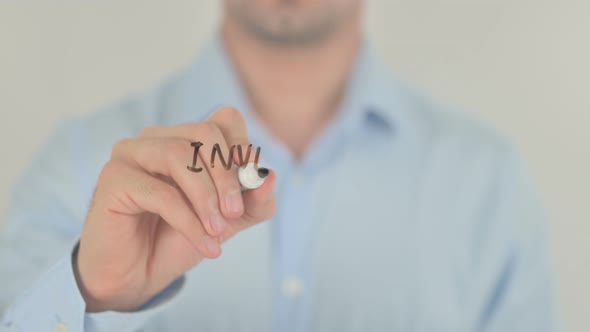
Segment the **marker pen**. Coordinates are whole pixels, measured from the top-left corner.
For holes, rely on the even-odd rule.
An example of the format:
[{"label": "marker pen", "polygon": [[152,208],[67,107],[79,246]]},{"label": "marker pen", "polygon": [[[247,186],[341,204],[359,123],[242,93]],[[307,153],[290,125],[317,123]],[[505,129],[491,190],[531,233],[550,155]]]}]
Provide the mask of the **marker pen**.
[{"label": "marker pen", "polygon": [[258,167],[256,163],[251,162],[243,166],[238,168],[238,178],[242,188],[242,191],[255,189],[261,187],[269,173],[269,169],[262,167]]}]

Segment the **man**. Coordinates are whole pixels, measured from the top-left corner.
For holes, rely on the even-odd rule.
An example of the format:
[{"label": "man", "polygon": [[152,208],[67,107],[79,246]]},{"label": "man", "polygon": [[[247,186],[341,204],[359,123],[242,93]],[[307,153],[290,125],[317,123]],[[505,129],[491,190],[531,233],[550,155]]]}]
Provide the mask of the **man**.
[{"label": "man", "polygon": [[[7,307],[1,328],[18,331],[534,331],[554,331],[554,305],[542,223],[535,200],[513,149],[491,131],[460,114],[443,110],[392,79],[362,37],[363,0],[267,1],[225,0],[221,31],[192,67],[146,94],[129,98],[92,116],[74,119],[60,127],[17,186],[1,253],[1,302]],[[241,192],[235,167],[228,170],[209,161],[213,146],[219,144],[225,157],[232,146],[249,146],[261,146],[260,164],[272,169],[262,188]],[[195,142],[201,142],[198,173],[190,171]]]}]

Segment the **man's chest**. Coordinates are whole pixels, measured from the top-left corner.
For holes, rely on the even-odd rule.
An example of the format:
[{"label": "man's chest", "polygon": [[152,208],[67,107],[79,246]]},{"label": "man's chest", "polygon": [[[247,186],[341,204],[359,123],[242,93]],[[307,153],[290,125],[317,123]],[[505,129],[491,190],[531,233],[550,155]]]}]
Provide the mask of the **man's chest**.
[{"label": "man's chest", "polygon": [[221,258],[203,263],[188,274],[187,286],[176,306],[164,315],[168,325],[203,326],[206,330],[225,331],[288,331],[359,331],[396,331],[461,330],[461,280],[457,279],[457,244],[451,242],[448,230],[440,225],[445,222],[443,214],[438,221],[432,211],[423,210],[436,208],[422,202],[415,183],[399,171],[387,181],[378,181],[381,168],[373,168],[369,177],[352,177],[350,170],[336,170],[331,174],[325,174],[319,184],[310,179],[294,177],[289,190],[278,188],[278,209],[275,218],[238,235],[226,244]]}]

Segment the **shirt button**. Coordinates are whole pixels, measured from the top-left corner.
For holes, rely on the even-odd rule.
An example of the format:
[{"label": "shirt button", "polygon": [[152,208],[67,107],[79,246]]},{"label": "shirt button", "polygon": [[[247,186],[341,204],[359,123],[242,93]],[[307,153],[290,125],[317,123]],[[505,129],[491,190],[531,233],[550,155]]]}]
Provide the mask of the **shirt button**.
[{"label": "shirt button", "polygon": [[58,323],[55,329],[55,332],[67,332],[69,331],[66,325],[62,323]]},{"label": "shirt button", "polygon": [[294,276],[285,279],[282,284],[282,292],[284,296],[292,298],[300,297],[303,294],[304,290],[304,285],[303,281],[299,278]]}]

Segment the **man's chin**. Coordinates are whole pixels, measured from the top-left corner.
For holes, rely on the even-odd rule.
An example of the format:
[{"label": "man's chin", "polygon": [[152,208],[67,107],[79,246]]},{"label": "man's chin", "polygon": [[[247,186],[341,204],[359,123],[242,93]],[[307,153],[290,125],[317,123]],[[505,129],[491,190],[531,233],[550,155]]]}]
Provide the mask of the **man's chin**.
[{"label": "man's chin", "polygon": [[281,8],[272,11],[263,13],[255,10],[255,8],[243,8],[243,10],[233,10],[230,14],[234,20],[238,22],[240,26],[258,39],[266,42],[281,46],[306,46],[320,43],[328,38],[348,21],[353,19],[353,13],[323,12],[310,13],[295,9]]}]

